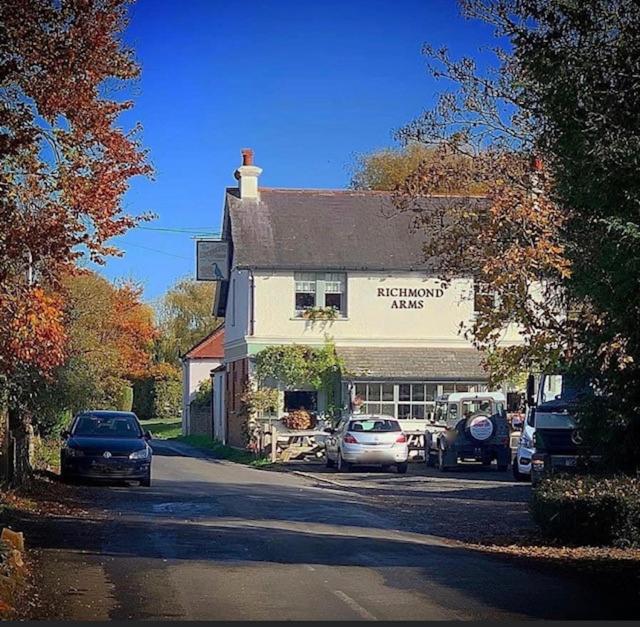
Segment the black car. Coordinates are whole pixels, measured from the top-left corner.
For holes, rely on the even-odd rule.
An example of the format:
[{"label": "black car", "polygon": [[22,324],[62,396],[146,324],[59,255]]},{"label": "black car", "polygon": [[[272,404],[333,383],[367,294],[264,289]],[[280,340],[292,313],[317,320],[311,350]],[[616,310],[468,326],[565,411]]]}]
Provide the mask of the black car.
[{"label": "black car", "polygon": [[147,442],[151,437],[150,432],[144,432],[135,414],[130,412],[96,410],[82,412],[75,416],[69,430],[62,433],[64,441],[61,451],[61,477],[65,481],[81,478],[108,480],[126,480],[139,481],[142,486],[150,486],[152,451]]}]

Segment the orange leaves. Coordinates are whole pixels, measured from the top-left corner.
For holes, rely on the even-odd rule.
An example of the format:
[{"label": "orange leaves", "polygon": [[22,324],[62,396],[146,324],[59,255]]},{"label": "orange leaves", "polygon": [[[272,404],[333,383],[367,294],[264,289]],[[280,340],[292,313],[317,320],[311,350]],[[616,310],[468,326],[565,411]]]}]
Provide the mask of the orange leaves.
[{"label": "orange leaves", "polygon": [[[528,363],[540,363],[545,354],[557,357],[558,347],[567,343],[569,328],[565,320],[566,303],[565,294],[557,288],[571,273],[571,265],[565,253],[563,232],[568,216],[552,200],[552,183],[543,172],[532,172],[528,155],[496,149],[482,151],[465,162],[452,160],[448,155],[459,148],[453,143],[439,146],[432,159],[415,173],[398,192],[398,204],[402,209],[412,211],[416,217],[415,224],[427,234],[424,249],[426,258],[435,263],[442,278],[448,280],[458,277],[467,277],[484,286],[491,298],[476,299],[476,316],[464,329],[465,334],[480,348],[492,351],[498,350],[506,328],[514,324],[520,331],[525,344],[522,348],[501,352],[516,368]],[[487,191],[482,199],[450,197],[436,209],[422,201],[448,177],[450,189],[468,189],[474,184]]]},{"label": "orange leaves", "polygon": [[[52,290],[58,290],[61,280],[82,255],[102,264],[106,256],[119,253],[109,242],[110,238],[122,234],[149,216],[126,215],[121,202],[133,177],[152,173],[139,137],[138,125],[128,132],[119,125],[119,115],[132,107],[132,102],[111,100],[104,96],[107,82],[132,80],[140,73],[131,50],[123,45],[121,34],[126,25],[128,0],[3,0],[0,4],[0,125],[5,130],[0,140],[2,163],[0,170],[0,283],[2,287],[0,369],[6,373],[19,364],[51,371],[51,364],[60,363],[61,303],[38,288],[26,286],[26,256],[30,255],[33,281]],[[150,322],[142,315],[134,332],[134,343],[123,342],[121,349],[133,371],[143,367],[144,357],[134,349],[150,332]]]},{"label": "orange leaves", "polygon": [[59,295],[47,293],[39,287],[22,291],[18,297],[5,295],[0,296],[0,318],[3,322],[0,332],[0,343],[2,347],[2,361],[0,365],[0,372],[7,374],[17,364],[35,367],[46,376],[64,361],[64,348],[66,337],[63,321],[63,302]]},{"label": "orange leaves", "polygon": [[149,369],[152,344],[157,334],[154,323],[152,309],[140,301],[141,289],[128,281],[116,286],[95,273],[88,272],[82,275],[70,277],[65,281],[65,291],[68,302],[67,317],[69,328],[71,353],[81,358],[95,370],[109,377],[129,379],[141,376]]}]

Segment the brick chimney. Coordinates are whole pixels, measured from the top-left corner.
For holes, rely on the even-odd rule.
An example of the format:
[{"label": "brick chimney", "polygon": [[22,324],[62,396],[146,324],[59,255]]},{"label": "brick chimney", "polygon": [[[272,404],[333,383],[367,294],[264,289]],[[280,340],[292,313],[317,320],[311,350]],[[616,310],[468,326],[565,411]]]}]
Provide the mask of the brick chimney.
[{"label": "brick chimney", "polygon": [[240,199],[259,200],[258,178],[263,170],[253,164],[253,149],[246,148],[241,151],[242,157],[242,165],[235,171],[234,176],[239,182]]}]

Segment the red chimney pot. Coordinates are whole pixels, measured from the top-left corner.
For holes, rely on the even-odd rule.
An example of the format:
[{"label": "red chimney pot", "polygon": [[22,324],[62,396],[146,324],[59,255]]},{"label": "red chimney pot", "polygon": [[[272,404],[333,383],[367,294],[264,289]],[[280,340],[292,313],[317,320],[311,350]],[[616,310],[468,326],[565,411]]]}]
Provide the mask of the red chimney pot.
[{"label": "red chimney pot", "polygon": [[246,148],[241,150],[241,152],[243,160],[243,166],[249,166],[253,165],[253,158],[254,154],[252,149],[250,148]]},{"label": "red chimney pot", "polygon": [[536,155],[532,157],[532,166],[533,170],[537,172],[541,172],[543,169],[543,163],[542,158]]}]

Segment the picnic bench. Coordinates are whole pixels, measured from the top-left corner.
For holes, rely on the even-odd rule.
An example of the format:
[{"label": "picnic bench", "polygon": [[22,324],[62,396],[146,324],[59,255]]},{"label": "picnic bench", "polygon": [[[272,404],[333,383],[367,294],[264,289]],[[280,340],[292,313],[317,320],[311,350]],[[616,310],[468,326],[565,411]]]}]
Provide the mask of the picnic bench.
[{"label": "picnic bench", "polygon": [[321,457],[324,450],[324,440],[327,434],[321,429],[317,428],[313,429],[297,430],[287,428],[280,420],[263,424],[263,445],[266,449],[267,437],[270,445],[270,458],[272,462],[281,461],[289,461],[293,459],[298,459],[310,456]]}]

